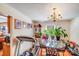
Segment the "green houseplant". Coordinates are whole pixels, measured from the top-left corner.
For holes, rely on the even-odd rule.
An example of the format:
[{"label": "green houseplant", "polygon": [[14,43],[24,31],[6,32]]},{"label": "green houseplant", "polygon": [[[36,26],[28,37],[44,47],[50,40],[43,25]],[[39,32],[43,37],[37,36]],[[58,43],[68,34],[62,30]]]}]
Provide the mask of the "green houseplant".
[{"label": "green houseplant", "polygon": [[54,27],[50,28],[46,28],[48,29],[44,31],[48,37],[49,35],[55,37],[56,37],[57,41],[58,39],[59,41],[61,36],[66,37],[68,36],[66,32],[65,33],[66,30],[61,27]]}]

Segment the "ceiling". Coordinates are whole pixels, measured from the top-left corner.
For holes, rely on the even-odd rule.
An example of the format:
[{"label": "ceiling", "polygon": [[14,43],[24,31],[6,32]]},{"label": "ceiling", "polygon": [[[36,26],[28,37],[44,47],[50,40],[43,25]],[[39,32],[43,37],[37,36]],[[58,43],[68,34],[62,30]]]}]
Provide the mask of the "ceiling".
[{"label": "ceiling", "polygon": [[14,8],[22,13],[26,16],[27,16],[33,20],[40,21],[47,21],[48,20],[47,16],[48,17],[52,11],[52,10],[55,6],[59,11],[61,14],[63,18],[63,20],[70,20],[77,17],[79,14],[79,4],[75,3],[77,4],[73,3],[69,3],[71,4],[65,3],[57,3],[59,4],[55,3],[57,4],[53,3],[55,4],[51,3],[53,4],[49,3],[12,3],[8,4],[8,5]]}]

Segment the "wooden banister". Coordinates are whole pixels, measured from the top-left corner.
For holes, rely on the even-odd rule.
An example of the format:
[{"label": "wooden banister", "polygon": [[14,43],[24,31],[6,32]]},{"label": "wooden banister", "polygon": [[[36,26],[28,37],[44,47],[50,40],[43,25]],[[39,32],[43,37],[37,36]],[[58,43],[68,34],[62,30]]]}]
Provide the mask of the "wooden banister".
[{"label": "wooden banister", "polygon": [[35,42],[34,38],[25,36],[17,36],[15,37],[21,41],[24,41]]}]

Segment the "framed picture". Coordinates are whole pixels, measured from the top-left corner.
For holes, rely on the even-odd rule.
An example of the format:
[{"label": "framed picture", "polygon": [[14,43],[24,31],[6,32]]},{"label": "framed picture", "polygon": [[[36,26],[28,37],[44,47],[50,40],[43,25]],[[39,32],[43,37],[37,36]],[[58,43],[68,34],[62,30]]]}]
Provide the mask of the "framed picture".
[{"label": "framed picture", "polygon": [[28,23],[27,24],[27,28],[32,28],[32,24]]},{"label": "framed picture", "polygon": [[27,23],[23,21],[22,24],[22,28],[26,28],[27,27]]},{"label": "framed picture", "polygon": [[16,19],[15,19],[15,23],[14,26],[15,24],[15,29],[21,29],[21,21]]}]

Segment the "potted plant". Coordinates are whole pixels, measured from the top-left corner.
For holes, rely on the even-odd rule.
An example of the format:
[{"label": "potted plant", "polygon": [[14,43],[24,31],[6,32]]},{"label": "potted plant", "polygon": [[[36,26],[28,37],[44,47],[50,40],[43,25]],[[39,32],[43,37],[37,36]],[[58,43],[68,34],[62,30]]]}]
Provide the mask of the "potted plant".
[{"label": "potted plant", "polygon": [[53,28],[48,28],[48,29],[43,32],[45,32],[47,36],[56,37],[56,38],[59,42],[61,36],[66,37],[68,36],[66,32],[65,33],[66,30],[61,27],[51,27]]}]

